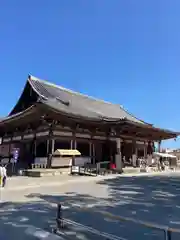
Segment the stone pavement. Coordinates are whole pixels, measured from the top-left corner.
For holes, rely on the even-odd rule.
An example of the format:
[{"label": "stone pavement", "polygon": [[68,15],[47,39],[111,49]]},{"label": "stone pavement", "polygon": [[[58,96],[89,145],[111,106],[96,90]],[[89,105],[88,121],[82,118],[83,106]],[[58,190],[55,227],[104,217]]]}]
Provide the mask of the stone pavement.
[{"label": "stone pavement", "polygon": [[83,182],[96,181],[106,178],[104,179],[109,179],[117,177],[117,175],[101,176],[94,177],[86,176],[73,176],[67,175],[63,174],[65,175],[55,176],[49,176],[37,178],[25,177],[21,176],[9,178],[7,180],[7,184],[4,190],[9,190],[13,191],[16,190],[20,190],[32,188],[37,188],[41,186],[47,187],[50,186],[60,186],[66,184],[74,183],[79,182]]},{"label": "stone pavement", "polygon": [[74,176],[63,174],[64,175],[54,176],[47,176],[36,178],[21,176],[13,177],[9,177],[7,180],[7,184],[5,188],[5,190],[9,190],[13,191],[17,190],[21,190],[29,188],[37,188],[41,186],[59,186],[69,183],[67,184],[73,183],[95,181],[95,182],[101,180],[109,179],[113,179],[119,177],[143,176],[163,175],[167,173],[163,172],[158,172],[142,173],[138,172],[140,173],[128,173],[119,175],[114,174],[110,174],[101,176]]},{"label": "stone pavement", "polygon": [[[63,180],[59,178],[55,178],[51,185],[46,185],[51,178],[32,179],[21,177],[9,179],[8,187],[2,191],[0,207],[0,234],[5,234],[0,239],[4,239],[9,240],[15,238],[19,240],[30,240],[41,239],[45,240],[66,239],[78,239],[99,240],[108,239],[93,233],[91,235],[81,228],[83,226],[76,227],[70,231],[71,238],[64,236],[58,237],[50,233],[52,224],[54,224],[56,216],[57,203],[61,203],[63,207],[63,217],[70,220],[90,227],[99,231],[99,232],[119,236],[119,239],[132,240],[136,239],[145,240],[163,240],[163,232],[153,231],[135,224],[118,222],[102,214],[98,211],[106,211],[113,214],[122,216],[131,217],[145,221],[157,223],[165,225],[170,225],[177,228],[180,223],[180,208],[179,203],[180,177],[180,173],[159,173],[149,174],[129,175],[122,175],[90,177],[68,177]],[[14,183],[23,185],[19,189],[14,184]],[[172,239],[180,239],[178,236]],[[40,180],[40,185],[36,184]],[[31,183],[30,187],[27,186]]]}]

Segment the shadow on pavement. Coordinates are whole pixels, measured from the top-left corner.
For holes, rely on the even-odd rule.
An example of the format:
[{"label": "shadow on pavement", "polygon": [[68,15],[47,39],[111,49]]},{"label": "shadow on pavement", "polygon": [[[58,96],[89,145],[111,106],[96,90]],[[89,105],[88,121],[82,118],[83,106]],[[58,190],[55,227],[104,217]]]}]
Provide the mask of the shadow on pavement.
[{"label": "shadow on pavement", "polygon": [[[60,195],[53,195],[31,194],[27,196],[29,199],[29,203],[24,204],[14,203],[2,203],[0,212],[1,216],[0,229],[4,228],[5,231],[12,237],[17,232],[23,229],[27,236],[31,239],[33,227],[47,229],[54,223],[56,215],[56,204],[60,202],[63,206],[63,217],[97,229],[101,231],[116,235],[128,240],[139,239],[159,239],[157,240],[164,239],[164,232],[156,230],[154,231],[138,224],[127,222],[121,222],[113,220],[107,217],[98,211],[106,211],[116,215],[131,217],[138,219],[163,225],[167,225],[178,229],[180,225],[180,186],[179,177],[156,176],[146,177],[142,176],[140,177],[121,177],[97,182],[98,185],[104,185],[108,186],[109,196],[108,198],[97,198],[93,196],[85,194],[78,194],[75,192],[66,192]],[[100,237],[89,235],[81,229],[75,229],[78,231],[76,239],[104,239]],[[173,233],[172,239],[179,239],[180,235]],[[19,235],[18,239],[24,239]],[[39,198],[38,202],[33,200]]]},{"label": "shadow on pavement", "polygon": [[29,240],[40,239],[44,239],[45,235],[47,235],[48,234],[42,230],[46,228],[47,228],[49,223],[50,223],[52,214],[52,209],[49,205],[45,203],[41,202],[17,203],[19,202],[8,202],[0,204],[1,208],[0,209],[0,239],[4,239],[8,240],[13,239],[23,240],[25,239]]}]

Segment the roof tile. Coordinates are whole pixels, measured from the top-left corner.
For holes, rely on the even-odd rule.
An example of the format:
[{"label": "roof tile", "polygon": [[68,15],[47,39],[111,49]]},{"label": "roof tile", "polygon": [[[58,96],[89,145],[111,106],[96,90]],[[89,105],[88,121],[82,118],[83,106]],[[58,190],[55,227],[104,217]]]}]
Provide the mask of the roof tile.
[{"label": "roof tile", "polygon": [[[119,105],[106,102],[102,100],[96,99],[67,89],[37,78],[30,75],[29,81],[35,91],[41,96],[47,100],[44,103],[51,105],[50,106],[60,110],[64,109],[65,110],[81,116],[91,117],[92,116],[96,118],[102,118],[118,120],[123,119],[127,119],[134,122],[145,123],[129,113],[123,108]],[[66,102],[66,107],[61,105]]]}]

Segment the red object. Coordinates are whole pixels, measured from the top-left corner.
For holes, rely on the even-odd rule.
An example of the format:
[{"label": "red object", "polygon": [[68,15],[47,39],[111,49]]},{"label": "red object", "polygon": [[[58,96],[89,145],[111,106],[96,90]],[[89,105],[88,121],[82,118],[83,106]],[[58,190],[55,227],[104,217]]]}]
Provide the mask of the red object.
[{"label": "red object", "polygon": [[112,163],[110,163],[110,169],[115,169],[116,168],[116,164]]}]

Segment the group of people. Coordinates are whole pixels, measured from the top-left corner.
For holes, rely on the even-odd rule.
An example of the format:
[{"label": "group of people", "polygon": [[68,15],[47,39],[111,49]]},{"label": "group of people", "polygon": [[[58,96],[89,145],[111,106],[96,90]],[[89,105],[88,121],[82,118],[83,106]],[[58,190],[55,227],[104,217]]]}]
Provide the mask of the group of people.
[{"label": "group of people", "polygon": [[6,166],[1,164],[0,165],[0,186],[5,187],[7,178],[7,173]]}]

